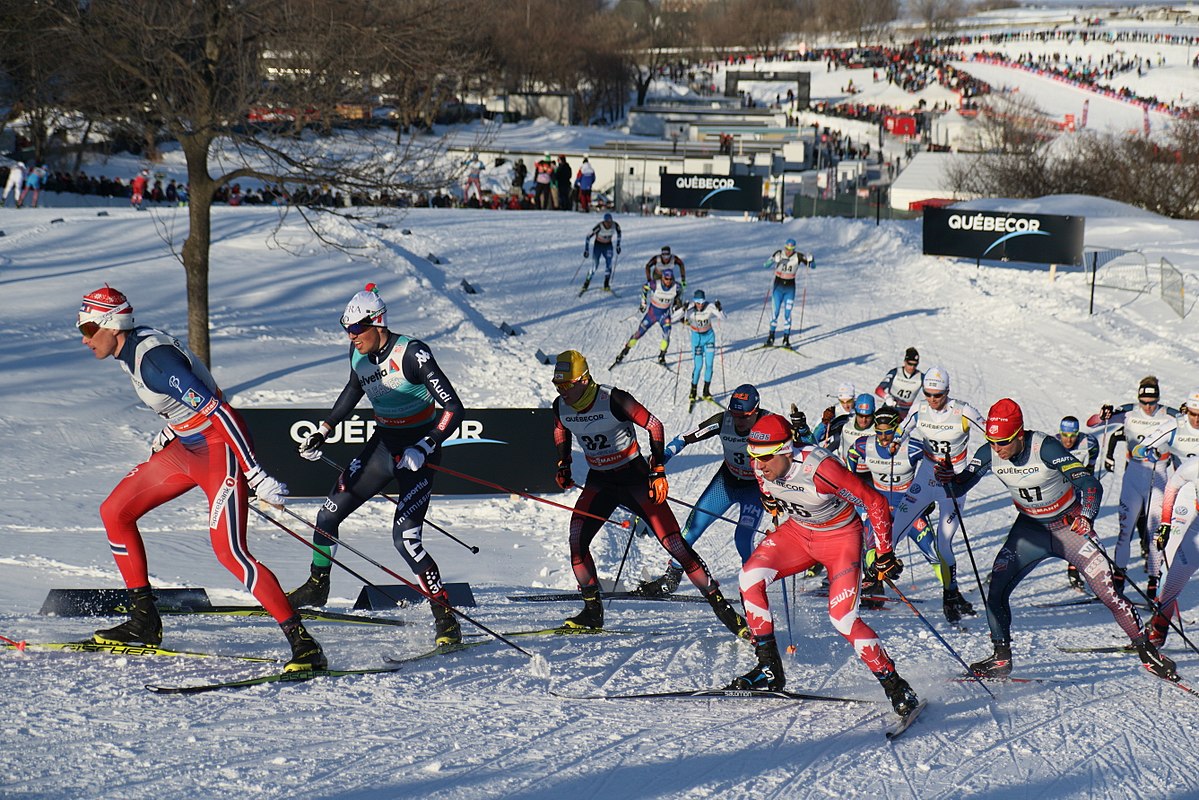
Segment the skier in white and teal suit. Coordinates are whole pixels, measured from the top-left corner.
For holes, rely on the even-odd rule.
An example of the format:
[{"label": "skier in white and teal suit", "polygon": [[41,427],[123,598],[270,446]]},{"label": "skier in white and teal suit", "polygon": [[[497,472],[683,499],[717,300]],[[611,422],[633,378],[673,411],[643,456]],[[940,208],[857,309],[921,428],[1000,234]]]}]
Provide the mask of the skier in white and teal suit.
[{"label": "skier in white and teal suit", "polygon": [[689,399],[695,402],[697,395],[697,387],[702,372],[703,384],[703,398],[711,400],[712,396],[710,384],[713,376],[716,346],[715,332],[712,321],[716,318],[724,319],[719,299],[709,305],[703,290],[696,290],[692,302],[685,311],[685,318],[691,329],[691,344],[693,355],[693,370]]},{"label": "skier in white and teal suit", "polygon": [[772,313],[766,345],[770,346],[774,344],[777,323],[780,310],[783,311],[785,327],[782,343],[784,347],[790,347],[789,334],[790,334],[792,313],[795,297],[796,276],[801,265],[805,264],[814,269],[811,256],[797,251],[795,239],[787,239],[783,249],[776,251],[762,266],[773,268],[774,272],[773,288],[771,293]]}]

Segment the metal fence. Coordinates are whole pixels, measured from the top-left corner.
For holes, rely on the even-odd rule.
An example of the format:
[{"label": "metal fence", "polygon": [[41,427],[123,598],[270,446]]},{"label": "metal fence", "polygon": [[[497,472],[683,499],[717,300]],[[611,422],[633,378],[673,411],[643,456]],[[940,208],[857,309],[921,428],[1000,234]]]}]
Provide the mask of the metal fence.
[{"label": "metal fence", "polygon": [[1182,318],[1186,317],[1189,310],[1186,303],[1184,274],[1163,256],[1160,261],[1160,290],[1162,299]]}]

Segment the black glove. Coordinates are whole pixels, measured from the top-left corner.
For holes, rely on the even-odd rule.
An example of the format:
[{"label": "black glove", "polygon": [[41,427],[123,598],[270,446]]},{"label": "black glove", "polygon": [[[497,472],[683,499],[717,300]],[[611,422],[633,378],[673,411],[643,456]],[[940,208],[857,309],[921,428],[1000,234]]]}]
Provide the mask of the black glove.
[{"label": "black glove", "polygon": [[316,461],[320,459],[322,455],[321,448],[326,440],[326,435],[322,430],[318,430],[310,435],[299,445],[299,455],[304,458],[311,461]]},{"label": "black glove", "polygon": [[1164,523],[1159,526],[1154,539],[1154,543],[1158,550],[1164,552],[1167,546],[1172,529],[1172,525],[1168,523]]},{"label": "black glove", "polygon": [[943,484],[949,484],[954,482],[956,478],[956,474],[947,457],[946,459],[934,461],[934,473],[937,480]]},{"label": "black glove", "polygon": [[618,245],[616,245],[615,250],[615,251],[618,256],[621,252],[621,247],[618,243]]},{"label": "black glove", "polygon": [[590,253],[588,248],[585,248],[583,256],[585,258],[589,257]]},{"label": "black glove", "polygon": [[892,580],[896,579],[901,575],[903,568],[902,562],[895,556],[893,552],[889,552],[877,554],[873,566],[873,570],[880,580]]},{"label": "black glove", "polygon": [[1114,414],[1114,407],[1110,404],[1105,404],[1101,406],[1099,417],[1101,421],[1106,421],[1111,419]]},{"label": "black glove", "polygon": [[557,465],[557,472],[555,478],[557,485],[564,490],[569,488],[575,485],[572,476],[570,461],[559,461]]},{"label": "black glove", "polygon": [[790,409],[790,420],[792,431],[793,441],[798,444],[804,443],[811,438],[812,433],[807,423],[806,415],[797,408],[796,404],[792,403]]},{"label": "black glove", "polygon": [[716,300],[715,302],[714,300],[714,305],[717,310],[718,311],[722,311],[722,306],[720,301]]},{"label": "black glove", "polygon": [[778,502],[774,497],[768,494],[761,494],[761,501],[763,508],[772,516],[772,525],[777,526],[780,509]]}]

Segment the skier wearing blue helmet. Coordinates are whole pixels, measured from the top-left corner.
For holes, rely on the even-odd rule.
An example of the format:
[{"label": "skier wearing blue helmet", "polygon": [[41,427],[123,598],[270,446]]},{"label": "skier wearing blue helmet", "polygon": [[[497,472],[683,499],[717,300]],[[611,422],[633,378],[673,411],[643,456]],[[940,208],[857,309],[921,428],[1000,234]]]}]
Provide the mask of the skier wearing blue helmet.
[{"label": "skier wearing blue helmet", "polygon": [[[588,289],[591,280],[598,267],[601,254],[605,260],[604,291],[611,291],[610,283],[614,268],[614,254],[619,255],[621,251],[621,229],[610,213],[605,213],[600,223],[596,224],[586,238],[584,250],[584,260],[594,253],[592,264],[579,293],[580,295]],[[591,247],[591,241],[594,237],[594,248]]]},{"label": "skier wearing blue helmet", "polygon": [[693,356],[693,373],[691,381],[688,412],[693,411],[697,398],[697,387],[702,374],[704,384],[702,398],[714,402],[710,386],[713,375],[716,347],[716,335],[713,325],[715,318],[724,319],[719,299],[709,304],[703,290],[695,290],[692,302],[684,311],[684,318],[691,330],[691,344]]},{"label": "skier wearing blue helmet", "polygon": [[[746,449],[747,438],[754,424],[770,412],[761,410],[758,390],[752,384],[742,384],[732,392],[727,409],[714,414],[692,429],[674,438],[664,449],[664,463],[689,445],[718,437],[722,448],[723,459],[717,471],[701,494],[682,529],[683,538],[692,546],[714,521],[736,503],[741,507],[733,540],[743,563],[753,551],[753,538],[764,512],[758,487]],[[645,597],[666,597],[676,590],[683,574],[681,565],[672,560],[661,577],[642,583],[634,592]]]},{"label": "skier wearing blue helmet", "polygon": [[774,281],[771,293],[772,313],[768,335],[765,346],[774,346],[777,322],[780,310],[783,311],[785,326],[782,343],[782,347],[790,347],[790,336],[792,311],[794,303],[796,277],[801,265],[805,264],[814,269],[811,256],[798,251],[795,240],[789,238],[782,249],[775,252],[762,266],[774,269]]}]

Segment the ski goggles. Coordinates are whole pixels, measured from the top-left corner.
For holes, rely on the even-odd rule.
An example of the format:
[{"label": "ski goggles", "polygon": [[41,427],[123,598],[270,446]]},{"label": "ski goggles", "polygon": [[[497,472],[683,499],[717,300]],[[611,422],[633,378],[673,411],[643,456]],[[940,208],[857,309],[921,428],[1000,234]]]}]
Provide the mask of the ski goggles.
[{"label": "ski goggles", "polygon": [[85,321],[77,323],[77,327],[83,337],[91,339],[97,334],[101,327],[97,322],[91,321]]}]

